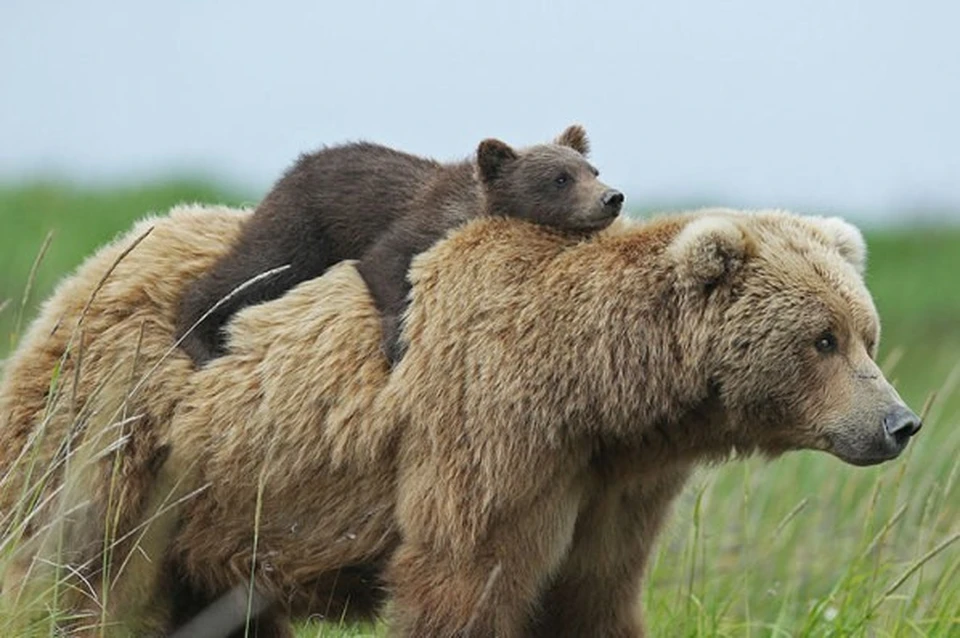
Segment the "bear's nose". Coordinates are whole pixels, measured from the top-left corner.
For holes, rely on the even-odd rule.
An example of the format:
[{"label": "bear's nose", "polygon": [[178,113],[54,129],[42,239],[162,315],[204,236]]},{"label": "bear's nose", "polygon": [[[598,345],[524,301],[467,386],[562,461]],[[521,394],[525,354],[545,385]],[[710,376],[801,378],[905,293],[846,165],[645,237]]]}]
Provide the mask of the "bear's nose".
[{"label": "bear's nose", "polygon": [[602,202],[605,207],[619,212],[620,209],[624,201],[624,195],[620,192],[616,190],[609,190],[602,196]]},{"label": "bear's nose", "polygon": [[904,443],[921,429],[922,425],[920,418],[914,412],[904,405],[898,405],[891,410],[883,419],[883,425],[885,432],[899,443]]}]

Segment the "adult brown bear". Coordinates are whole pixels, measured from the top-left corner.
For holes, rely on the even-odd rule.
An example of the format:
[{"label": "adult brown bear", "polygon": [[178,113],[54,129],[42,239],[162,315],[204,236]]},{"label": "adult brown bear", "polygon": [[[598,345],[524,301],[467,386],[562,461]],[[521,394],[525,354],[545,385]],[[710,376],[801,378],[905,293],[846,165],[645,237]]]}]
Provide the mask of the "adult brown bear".
[{"label": "adult brown bear", "polygon": [[[379,351],[379,316],[352,262],[344,263],[276,300],[246,309],[229,325],[230,352],[197,372],[173,344],[176,291],[223,249],[241,218],[225,210],[182,210],[152,222],[154,229],[116,268],[85,313],[83,355],[65,360],[59,401],[47,395],[49,371],[63,356],[68,340],[54,325],[74,326],[105,271],[132,236],[106,248],[57,292],[10,363],[0,393],[0,430],[8,450],[72,436],[89,444],[88,463],[51,481],[69,488],[52,496],[46,517],[61,531],[59,544],[24,544],[23,569],[32,557],[68,559],[96,601],[76,601],[74,609],[106,607],[100,616],[136,631],[168,631],[200,606],[250,579],[271,607],[257,619],[258,635],[290,635],[289,617],[318,614],[371,616],[388,595],[391,631],[410,636],[640,636],[643,631],[637,603],[644,565],[671,503],[696,462],[756,452],[772,456],[794,449],[820,449],[858,465],[896,457],[921,425],[875,366],[878,318],[861,276],[866,252],[859,232],[841,221],[770,212],[710,210],[634,224],[620,223],[583,242],[519,220],[483,219],[458,231],[414,262],[413,298],[406,328],[409,351],[393,373]],[[124,547],[107,582],[96,552],[102,550],[104,511],[127,513],[111,531],[125,539],[143,537],[140,553]],[[78,433],[70,411],[46,408],[59,403],[108,407],[93,410]],[[151,372],[122,407],[134,365]],[[39,446],[41,463],[53,463],[60,446]],[[20,570],[8,578],[3,595],[20,585]],[[109,480],[119,504],[104,503]]]}]

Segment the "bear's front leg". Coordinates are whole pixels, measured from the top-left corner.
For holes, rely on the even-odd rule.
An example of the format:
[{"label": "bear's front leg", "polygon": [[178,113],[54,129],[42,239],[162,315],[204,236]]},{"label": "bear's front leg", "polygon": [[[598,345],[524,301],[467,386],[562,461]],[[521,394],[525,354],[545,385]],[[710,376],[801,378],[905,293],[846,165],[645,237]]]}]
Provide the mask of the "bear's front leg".
[{"label": "bear's front leg", "polygon": [[[597,636],[616,638],[641,638],[645,637],[640,600],[643,573],[657,535],[665,520],[671,503],[687,478],[687,467],[679,467],[669,470],[622,476],[612,482],[607,476],[598,476],[595,491],[578,518],[572,548],[542,599],[542,605],[532,625],[531,635],[541,638],[575,638]],[[606,473],[610,470],[611,460],[605,459]]]},{"label": "bear's front leg", "polygon": [[464,564],[436,556],[429,549],[404,546],[399,549],[390,567],[389,578],[392,585],[393,603],[389,625],[391,637],[424,637],[518,638],[524,635],[547,574],[541,565],[519,557],[489,556]]},{"label": "bear's front leg", "polygon": [[395,367],[403,357],[408,346],[402,341],[401,337],[403,328],[401,315],[395,314],[385,314],[382,318],[382,331],[381,350],[390,363],[391,367]]},{"label": "bear's front leg", "polygon": [[540,501],[498,517],[498,523],[481,531],[475,536],[468,536],[440,522],[438,534],[420,534],[422,530],[408,527],[404,530],[404,541],[392,558],[386,574],[392,602],[389,626],[391,636],[426,638],[434,637],[511,638],[525,636],[544,589],[563,560],[573,538],[579,494],[546,493]]}]

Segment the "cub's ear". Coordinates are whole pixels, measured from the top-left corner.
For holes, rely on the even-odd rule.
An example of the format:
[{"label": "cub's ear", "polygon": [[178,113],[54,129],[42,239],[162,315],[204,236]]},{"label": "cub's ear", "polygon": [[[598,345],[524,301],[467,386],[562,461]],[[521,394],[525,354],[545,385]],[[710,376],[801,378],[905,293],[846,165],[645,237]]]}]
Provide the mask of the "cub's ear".
[{"label": "cub's ear", "polygon": [[590,146],[585,129],[580,125],[572,125],[566,129],[556,138],[555,143],[562,146],[566,146],[573,149],[585,157],[589,154]]},{"label": "cub's ear", "polygon": [[863,275],[866,267],[867,251],[866,244],[862,234],[855,226],[838,217],[814,217],[813,222],[818,229],[826,235],[828,242],[835,247],[843,258],[854,267],[858,274]]},{"label": "cub's ear", "polygon": [[708,216],[696,219],[688,223],[673,240],[667,249],[667,255],[673,262],[681,283],[692,288],[711,289],[737,271],[748,257],[751,250],[750,240],[734,222],[722,217]]},{"label": "cub's ear", "polygon": [[502,141],[490,138],[482,141],[479,145],[477,151],[477,163],[482,181],[487,182],[499,177],[507,165],[517,159],[518,155],[514,149]]}]

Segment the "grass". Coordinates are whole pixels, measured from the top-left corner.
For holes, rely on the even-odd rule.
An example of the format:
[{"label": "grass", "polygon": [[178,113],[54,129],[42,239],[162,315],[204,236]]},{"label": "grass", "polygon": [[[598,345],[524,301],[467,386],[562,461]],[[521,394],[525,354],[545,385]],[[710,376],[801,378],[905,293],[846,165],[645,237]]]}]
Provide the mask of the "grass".
[{"label": "grass", "polygon": [[0,314],[0,357],[12,344],[17,332],[16,319],[21,310],[24,288],[31,267],[47,235],[51,233],[50,246],[37,271],[30,297],[26,302],[24,322],[35,312],[36,304],[47,296],[58,279],[75,268],[92,249],[112,239],[114,235],[129,228],[132,222],[152,212],[163,213],[176,203],[197,201],[235,204],[250,203],[250,198],[235,194],[231,195],[205,182],[184,180],[134,186],[102,189],[89,189],[57,183],[38,182],[20,187],[0,188],[0,304],[9,299],[9,305]]},{"label": "grass", "polygon": [[[702,470],[688,486],[653,561],[643,599],[652,636],[960,636],[960,387],[960,247],[960,229],[923,228],[868,233],[870,256],[868,280],[884,325],[880,362],[907,402],[916,409],[928,405],[924,430],[901,460],[875,468],[853,468],[821,453],[797,453],[769,464],[755,460]],[[250,199],[199,182],[181,181],[130,188],[91,190],[45,183],[0,190],[0,356],[16,342],[17,335],[59,278],[96,247],[149,211],[162,212],[178,201],[241,203]],[[336,637],[368,635],[372,629],[311,624],[302,626],[299,635]],[[49,231],[54,232],[33,278],[29,273]],[[28,299],[23,299],[27,281],[32,281]]]}]

